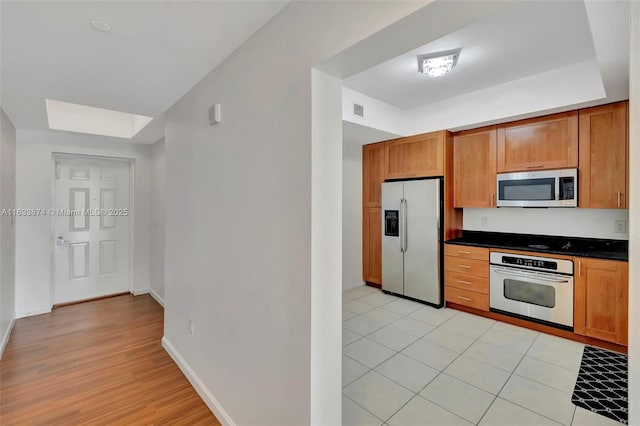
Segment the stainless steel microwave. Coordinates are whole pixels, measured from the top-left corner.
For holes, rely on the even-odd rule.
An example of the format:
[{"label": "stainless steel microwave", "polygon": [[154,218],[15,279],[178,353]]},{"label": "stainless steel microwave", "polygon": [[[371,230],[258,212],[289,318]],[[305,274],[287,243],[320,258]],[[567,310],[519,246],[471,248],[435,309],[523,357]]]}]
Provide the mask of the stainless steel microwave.
[{"label": "stainless steel microwave", "polygon": [[578,169],[563,169],[561,170],[552,170],[531,172],[501,173],[497,175],[497,207],[577,207],[578,193]]}]

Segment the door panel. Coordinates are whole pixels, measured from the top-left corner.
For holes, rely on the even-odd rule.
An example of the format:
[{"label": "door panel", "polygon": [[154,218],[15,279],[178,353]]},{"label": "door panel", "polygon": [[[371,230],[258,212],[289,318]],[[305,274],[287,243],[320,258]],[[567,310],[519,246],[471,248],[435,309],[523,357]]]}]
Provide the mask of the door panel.
[{"label": "door panel", "polygon": [[497,141],[497,169],[499,173],[506,172],[578,167],[578,116],[577,111],[571,112],[524,120],[498,126]]},{"label": "door panel", "polygon": [[622,102],[614,104],[606,105],[579,111],[580,131],[580,178],[579,183],[580,187],[579,200],[580,207],[587,208],[627,208],[627,190],[626,186],[627,176],[626,164],[628,143],[627,134],[627,102]]},{"label": "door panel", "polygon": [[404,183],[404,191],[406,214],[406,237],[404,259],[404,295],[435,304],[441,304],[440,267],[440,246],[439,242],[440,212],[440,179],[418,181],[408,181]]},{"label": "door panel", "polygon": [[381,221],[381,208],[367,208],[363,209],[363,281],[380,285],[382,281],[382,262],[381,229],[380,225]]},{"label": "door panel", "polygon": [[54,208],[56,212],[54,216],[54,304],[69,302],[124,292],[129,289],[129,249],[130,219],[128,215],[129,203],[129,164],[123,161],[101,160],[75,158],[77,159],[57,159],[56,164],[56,174],[54,196]]},{"label": "door panel", "polygon": [[387,179],[396,179],[422,177],[440,176],[444,175],[444,132],[438,131],[399,139],[386,143],[385,164],[384,174]]},{"label": "door panel", "polygon": [[495,203],[496,179],[496,141],[497,129],[495,125],[490,127],[456,134],[454,138],[453,154],[454,158],[454,207],[472,207],[476,208],[487,207],[494,207]]},{"label": "door panel", "polygon": [[575,305],[576,326],[574,327],[576,333],[627,346],[628,340],[628,268],[627,262],[594,259],[576,258],[578,262],[578,276],[576,280]]},{"label": "door panel", "polygon": [[87,278],[89,275],[89,242],[78,242],[76,243],[71,243],[69,253],[69,279]]},{"label": "door panel", "polygon": [[[382,210],[381,214],[382,218],[381,222],[382,246],[382,289],[399,294],[404,294],[403,267],[403,254],[401,250],[402,227],[401,214],[401,201],[404,196],[404,189],[403,182],[387,182],[382,184]],[[400,231],[398,236],[385,235],[384,223],[386,215],[394,212],[398,213]]]},{"label": "door panel", "polygon": [[363,207],[380,207],[381,199],[381,184],[384,180],[384,172],[385,148],[383,144],[363,145],[362,159],[363,167]]}]

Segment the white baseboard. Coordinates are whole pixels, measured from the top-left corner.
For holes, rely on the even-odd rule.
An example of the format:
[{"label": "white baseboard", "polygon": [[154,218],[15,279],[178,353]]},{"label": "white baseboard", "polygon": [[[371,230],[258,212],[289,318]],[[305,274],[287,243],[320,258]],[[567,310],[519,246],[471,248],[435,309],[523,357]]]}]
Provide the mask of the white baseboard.
[{"label": "white baseboard", "polygon": [[34,316],[49,313],[51,312],[52,308],[50,305],[49,307],[28,311],[17,312],[15,313],[16,319],[26,317]]},{"label": "white baseboard", "polygon": [[144,289],[134,289],[130,291],[134,296],[138,296],[140,295],[147,294],[151,291],[150,288],[146,288]]},{"label": "white baseboard", "polygon": [[166,337],[162,337],[162,344],[163,347],[175,362],[192,385],[201,398],[221,423],[225,426],[235,426],[235,424],[227,413],[184,359]]},{"label": "white baseboard", "polygon": [[157,293],[157,292],[152,289],[149,292],[149,293],[153,299],[155,299],[163,308],[165,307],[164,300],[164,299],[160,297]]},{"label": "white baseboard", "polygon": [[1,359],[4,352],[6,346],[9,340],[11,332],[15,323],[15,319],[12,319],[9,324],[9,326],[5,334],[2,339],[1,343],[0,344],[0,359]]},{"label": "white baseboard", "polygon": [[355,282],[357,283],[348,284],[344,284],[343,282],[343,292],[347,291],[360,287],[364,286],[366,284],[363,282]]}]

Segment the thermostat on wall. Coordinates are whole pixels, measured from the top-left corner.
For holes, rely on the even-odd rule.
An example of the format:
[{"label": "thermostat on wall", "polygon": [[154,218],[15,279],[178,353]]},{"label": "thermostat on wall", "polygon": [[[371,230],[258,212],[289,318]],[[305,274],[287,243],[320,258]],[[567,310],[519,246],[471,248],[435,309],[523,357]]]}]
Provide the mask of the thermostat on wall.
[{"label": "thermostat on wall", "polygon": [[221,104],[215,104],[210,107],[209,112],[209,121],[210,125],[213,125],[221,122]]}]

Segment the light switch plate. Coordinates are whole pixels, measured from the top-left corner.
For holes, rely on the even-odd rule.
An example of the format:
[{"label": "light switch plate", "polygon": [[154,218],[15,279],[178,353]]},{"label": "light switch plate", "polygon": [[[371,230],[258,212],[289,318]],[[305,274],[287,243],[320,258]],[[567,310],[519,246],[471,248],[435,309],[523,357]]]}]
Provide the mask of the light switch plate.
[{"label": "light switch plate", "polygon": [[626,233],[627,231],[627,222],[624,220],[616,220],[615,223],[615,230],[614,228],[615,233]]}]

